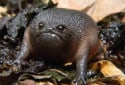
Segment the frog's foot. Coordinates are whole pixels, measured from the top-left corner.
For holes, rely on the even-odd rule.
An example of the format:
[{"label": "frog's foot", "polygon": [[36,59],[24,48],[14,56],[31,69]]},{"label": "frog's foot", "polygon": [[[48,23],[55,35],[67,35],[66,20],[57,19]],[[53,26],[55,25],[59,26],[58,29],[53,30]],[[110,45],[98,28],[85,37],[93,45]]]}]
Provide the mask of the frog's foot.
[{"label": "frog's foot", "polygon": [[15,72],[19,72],[21,69],[21,62],[19,60],[15,60],[12,65],[12,71]]},{"label": "frog's foot", "polygon": [[86,85],[86,82],[84,76],[81,75],[77,77],[74,81],[76,84],[74,85]]}]

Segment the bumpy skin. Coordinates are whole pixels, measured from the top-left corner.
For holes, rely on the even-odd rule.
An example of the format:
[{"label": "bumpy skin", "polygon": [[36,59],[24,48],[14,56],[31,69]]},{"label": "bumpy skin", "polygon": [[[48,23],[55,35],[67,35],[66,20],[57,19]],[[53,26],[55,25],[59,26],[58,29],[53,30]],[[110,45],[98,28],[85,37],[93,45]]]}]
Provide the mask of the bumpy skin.
[{"label": "bumpy skin", "polygon": [[[25,32],[24,35],[22,46],[18,56],[16,60],[18,63],[22,63],[20,62],[30,58],[38,58],[46,62],[47,63],[63,64],[67,62],[69,62],[76,63],[76,64],[78,75],[76,79],[76,85],[80,85],[79,84],[81,80],[84,85],[85,83],[85,71],[87,64],[87,60],[97,52],[98,46],[98,29],[94,21],[87,15],[83,13],[78,11],[65,9],[57,8],[50,8],[52,9],[48,9],[41,12],[36,16],[32,22],[28,27]],[[29,55],[32,55],[32,57],[30,56],[29,58]]]}]

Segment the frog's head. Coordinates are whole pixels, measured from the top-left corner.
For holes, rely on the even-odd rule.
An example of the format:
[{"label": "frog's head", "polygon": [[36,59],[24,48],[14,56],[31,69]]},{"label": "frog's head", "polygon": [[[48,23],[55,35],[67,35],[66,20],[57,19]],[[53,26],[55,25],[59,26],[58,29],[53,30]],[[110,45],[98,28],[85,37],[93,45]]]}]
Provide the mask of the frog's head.
[{"label": "frog's head", "polygon": [[36,36],[43,36],[40,38],[44,38],[48,40],[56,42],[55,41],[63,42],[67,41],[69,42],[70,40],[73,41],[73,39],[77,39],[78,38],[83,34],[83,30],[86,30],[84,29],[85,27],[85,23],[87,22],[87,18],[85,22],[84,18],[85,20],[84,14],[83,14],[80,12],[73,10],[69,10],[58,8],[53,8],[51,9],[45,10],[41,12],[36,16],[31,24],[32,31],[38,35]]}]

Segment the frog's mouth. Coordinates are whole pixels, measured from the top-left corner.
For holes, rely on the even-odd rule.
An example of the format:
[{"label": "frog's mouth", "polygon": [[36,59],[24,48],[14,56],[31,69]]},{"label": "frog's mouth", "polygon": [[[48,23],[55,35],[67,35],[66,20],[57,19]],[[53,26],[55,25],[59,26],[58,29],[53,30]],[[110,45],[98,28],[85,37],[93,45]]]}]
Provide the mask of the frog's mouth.
[{"label": "frog's mouth", "polygon": [[58,35],[54,33],[42,33],[42,35],[40,35],[41,40],[40,38],[41,41],[42,39],[42,45],[46,45],[51,48],[53,47],[57,48],[55,47],[61,47],[64,43],[64,42],[61,36]]},{"label": "frog's mouth", "polygon": [[50,32],[45,32],[44,31],[43,36],[45,36],[52,39],[61,40],[63,41],[64,39],[58,34]]}]

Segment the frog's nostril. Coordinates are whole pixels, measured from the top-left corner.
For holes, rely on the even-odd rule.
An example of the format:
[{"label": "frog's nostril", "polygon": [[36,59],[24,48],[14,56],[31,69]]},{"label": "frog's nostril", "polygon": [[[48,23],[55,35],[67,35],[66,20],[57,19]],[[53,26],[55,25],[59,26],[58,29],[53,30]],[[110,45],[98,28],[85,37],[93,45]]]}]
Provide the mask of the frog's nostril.
[{"label": "frog's nostril", "polygon": [[49,28],[48,27],[47,32],[51,32],[49,33],[53,32],[53,28]]}]

